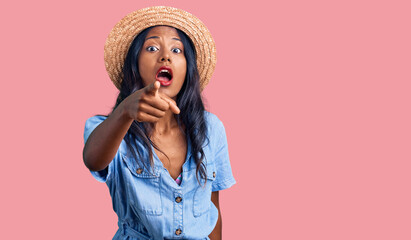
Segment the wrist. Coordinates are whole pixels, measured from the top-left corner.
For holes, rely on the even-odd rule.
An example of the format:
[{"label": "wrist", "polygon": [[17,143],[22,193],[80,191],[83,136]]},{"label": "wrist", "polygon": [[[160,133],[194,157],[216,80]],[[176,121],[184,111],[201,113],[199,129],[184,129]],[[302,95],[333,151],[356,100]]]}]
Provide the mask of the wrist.
[{"label": "wrist", "polygon": [[131,123],[133,120],[133,119],[130,115],[128,110],[127,112],[127,108],[125,104],[125,101],[122,101],[113,112],[121,121],[128,122],[130,121]]}]

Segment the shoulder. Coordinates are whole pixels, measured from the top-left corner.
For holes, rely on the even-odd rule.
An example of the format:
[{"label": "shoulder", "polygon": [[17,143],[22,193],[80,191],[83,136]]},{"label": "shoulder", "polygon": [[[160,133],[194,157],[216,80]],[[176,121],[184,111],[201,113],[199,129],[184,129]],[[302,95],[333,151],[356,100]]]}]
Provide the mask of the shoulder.
[{"label": "shoulder", "polygon": [[101,123],[107,118],[106,116],[98,115],[91,117],[86,120],[85,124],[84,133],[84,137],[85,141],[86,141],[93,130]]},{"label": "shoulder", "polygon": [[[96,128],[98,126],[105,120],[109,117],[108,116],[100,115],[97,115],[90,117],[86,120],[85,125],[83,137],[84,137],[84,142],[86,143],[87,140],[91,134]],[[126,143],[122,140],[119,147],[119,151],[120,151],[123,153],[127,152],[127,148]]]},{"label": "shoulder", "polygon": [[107,116],[99,115],[95,115],[97,116],[93,116],[87,119],[85,123],[85,131],[91,130],[91,132],[95,128],[107,118]]},{"label": "shoulder", "polygon": [[210,112],[206,111],[204,111],[204,115],[206,123],[207,123],[208,127],[214,129],[214,131],[219,131],[224,130],[224,126],[221,120],[214,114]]},{"label": "shoulder", "polygon": [[205,111],[205,120],[207,125],[207,129],[208,137],[214,141],[215,141],[221,138],[223,134],[224,136],[225,134],[225,128],[223,122],[214,114],[207,111]]},{"label": "shoulder", "polygon": [[97,116],[93,116],[87,119],[85,125],[86,123],[86,127],[89,126],[97,125],[104,121],[107,117],[102,115],[95,115]]}]

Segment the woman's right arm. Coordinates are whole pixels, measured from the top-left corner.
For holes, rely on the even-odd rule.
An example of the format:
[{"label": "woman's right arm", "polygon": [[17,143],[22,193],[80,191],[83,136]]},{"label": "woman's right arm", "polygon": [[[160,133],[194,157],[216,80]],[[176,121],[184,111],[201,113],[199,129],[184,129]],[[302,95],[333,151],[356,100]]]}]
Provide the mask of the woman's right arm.
[{"label": "woman's right arm", "polygon": [[92,171],[99,171],[105,169],[110,163],[114,157],[119,147],[121,142],[128,130],[132,123],[134,119],[130,118],[127,113],[124,107],[120,104],[109,116],[109,117],[96,127],[90,135],[85,144],[83,151],[83,160],[86,167]]},{"label": "woman's right arm", "polygon": [[170,98],[159,93],[160,83],[156,81],[151,84],[133,93],[121,102],[113,112],[100,124],[95,128],[86,141],[83,151],[83,160],[86,167],[92,171],[99,171],[105,169],[114,158],[123,139],[134,120],[141,122],[156,122],[165,115],[165,111],[170,110],[177,114],[179,110],[174,101]]}]

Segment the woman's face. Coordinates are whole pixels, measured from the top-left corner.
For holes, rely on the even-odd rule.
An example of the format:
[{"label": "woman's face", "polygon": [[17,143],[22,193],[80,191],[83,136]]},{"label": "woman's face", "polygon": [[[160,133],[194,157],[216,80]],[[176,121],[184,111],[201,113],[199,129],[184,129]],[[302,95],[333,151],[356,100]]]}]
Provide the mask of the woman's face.
[{"label": "woman's face", "polygon": [[184,55],[184,47],[177,32],[174,28],[166,26],[156,26],[149,30],[139,54],[138,59],[138,67],[140,75],[143,81],[144,86],[147,86],[156,80],[160,81],[161,85],[159,91],[168,96],[175,99],[181,88],[184,82],[186,74],[186,59]]}]

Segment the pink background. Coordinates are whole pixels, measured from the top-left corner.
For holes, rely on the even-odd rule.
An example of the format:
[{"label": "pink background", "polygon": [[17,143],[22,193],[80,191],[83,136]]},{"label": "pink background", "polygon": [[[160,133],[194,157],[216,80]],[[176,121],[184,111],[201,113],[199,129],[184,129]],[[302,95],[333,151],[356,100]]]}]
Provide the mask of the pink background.
[{"label": "pink background", "polygon": [[319,240],[342,239],[411,239],[410,149],[411,139],[410,89],[411,71],[410,1],[231,1],[120,1],[71,1],[17,1],[1,5],[1,58],[3,86],[1,90],[1,201],[1,239],[111,239],[117,228],[117,221],[106,185],[94,180],[82,162],[83,132],[85,120],[94,114],[108,114],[115,101],[117,92],[106,74],[103,61],[103,48],[106,37],[116,22],[131,11],[151,5],[171,5],[195,14],[208,26],[216,41],[218,57],[216,71],[205,93],[208,109],[220,117],[226,127],[232,166],[237,185],[220,193],[225,239],[279,239],[284,240],[311,239]]}]

